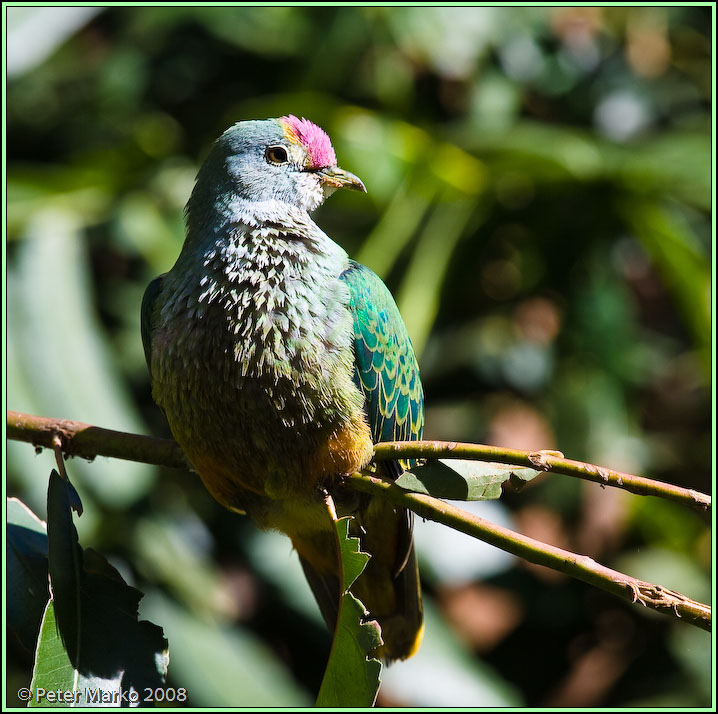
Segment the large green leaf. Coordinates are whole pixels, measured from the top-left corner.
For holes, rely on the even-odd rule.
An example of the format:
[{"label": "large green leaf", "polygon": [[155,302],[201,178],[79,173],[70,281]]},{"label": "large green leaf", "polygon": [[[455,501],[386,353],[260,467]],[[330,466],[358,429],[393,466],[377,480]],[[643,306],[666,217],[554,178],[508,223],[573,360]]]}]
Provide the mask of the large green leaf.
[{"label": "large green leaf", "polygon": [[78,510],[79,498],[70,483],[53,470],[48,491],[48,512],[49,568],[53,599],[48,603],[37,645],[32,684],[33,706],[65,706],[68,701],[55,701],[39,694],[59,690],[73,694],[74,703],[83,705],[122,703],[128,697],[142,696],[146,687],[154,689],[163,685],[168,662],[167,644],[160,627],[138,619],[138,607],[142,594],[125,583],[117,571],[95,551],[81,549],[70,510]]},{"label": "large green leaf", "polygon": [[501,495],[501,487],[508,480],[519,486],[535,477],[539,472],[533,469],[498,463],[469,460],[458,460],[441,459],[431,460],[404,473],[396,481],[397,485],[409,491],[426,494],[439,498],[468,501],[498,499]]},{"label": "large green leaf", "polygon": [[[30,707],[63,706],[70,704],[80,704],[81,690],[75,683],[76,670],[71,663],[58,628],[53,601],[49,599],[42,621],[31,685],[33,696],[29,703]],[[61,691],[63,696],[54,694]],[[46,697],[47,692],[52,693]]]},{"label": "large green leaf", "polygon": [[6,623],[9,631],[13,633],[25,649],[30,653],[34,652],[35,644],[45,608],[49,598],[48,579],[48,542],[45,524],[20,501],[14,498],[7,498],[6,552]]},{"label": "large green leaf", "polygon": [[335,521],[341,558],[343,592],[341,596],[338,620],[329,660],[316,703],[317,707],[363,707],[372,706],[376,698],[380,682],[381,663],[368,655],[381,644],[380,627],[376,621],[364,622],[368,613],[362,603],[352,595],[349,589],[366,566],[370,556],[359,550],[359,539],[349,536],[350,516]]},{"label": "large green leaf", "polygon": [[80,651],[80,638],[82,630],[82,614],[81,610],[83,553],[73,521],[72,514],[73,507],[80,514],[82,510],[77,492],[69,481],[63,478],[53,469],[50,476],[47,499],[49,555],[48,564],[54,604],[53,609],[62,639],[71,659],[78,660]]}]

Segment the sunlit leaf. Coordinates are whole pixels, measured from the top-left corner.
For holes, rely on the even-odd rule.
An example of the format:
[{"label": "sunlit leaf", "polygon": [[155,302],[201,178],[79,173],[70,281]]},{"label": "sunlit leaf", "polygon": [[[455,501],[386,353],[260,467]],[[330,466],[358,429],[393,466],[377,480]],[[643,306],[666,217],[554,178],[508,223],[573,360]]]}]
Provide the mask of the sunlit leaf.
[{"label": "sunlit leaf", "polygon": [[356,579],[364,569],[369,559],[369,555],[359,550],[359,539],[349,536],[349,525],[352,518],[342,518],[335,522],[341,554],[343,591],[341,595],[338,620],[329,660],[316,703],[317,707],[363,707],[372,706],[376,698],[380,681],[381,663],[368,655],[381,644],[380,627],[375,621],[366,622],[367,612],[362,603],[353,596],[349,590]]}]

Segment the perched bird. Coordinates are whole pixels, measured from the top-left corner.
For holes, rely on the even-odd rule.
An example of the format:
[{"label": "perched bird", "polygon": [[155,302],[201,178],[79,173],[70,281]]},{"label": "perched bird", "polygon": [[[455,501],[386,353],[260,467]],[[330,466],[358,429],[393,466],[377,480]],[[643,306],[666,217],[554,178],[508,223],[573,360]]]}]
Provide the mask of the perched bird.
[{"label": "perched bird", "polygon": [[409,513],[377,498],[357,494],[344,486],[342,477],[368,466],[376,441],[421,439],[423,428],[423,394],[416,358],[400,314],[388,289],[371,270],[355,262],[314,223],[309,214],[339,187],[366,191],[361,179],[339,167],[328,134],[310,121],[291,116],[234,124],[215,142],[200,170],[186,209],[187,238],[173,268],[149,284],[142,302],[142,336],[156,403],[164,410],[172,432],[211,494],[227,508],[250,516],[260,528],[281,530],[290,537],[327,624],[335,627],[339,598],[339,569],[334,532],[324,504],[324,490],[333,496],[339,515],[354,514],[362,549],[373,556],[352,590],[382,627],[383,646],[375,653],[388,661],[410,657],[419,646],[423,629],[421,596]]}]

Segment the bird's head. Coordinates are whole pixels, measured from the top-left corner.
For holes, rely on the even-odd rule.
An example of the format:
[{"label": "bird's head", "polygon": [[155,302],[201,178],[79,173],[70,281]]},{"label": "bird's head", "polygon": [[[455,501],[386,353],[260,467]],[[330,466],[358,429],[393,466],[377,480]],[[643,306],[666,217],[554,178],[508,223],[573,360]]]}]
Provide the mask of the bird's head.
[{"label": "bird's head", "polygon": [[198,186],[202,181],[204,175],[218,180],[243,198],[252,201],[281,201],[308,211],[314,210],[338,188],[348,188],[366,192],[364,185],[358,177],[338,167],[335,153],[328,135],[319,127],[308,120],[290,116],[260,121],[246,121],[235,124],[222,134],[213,147],[198,177]]}]

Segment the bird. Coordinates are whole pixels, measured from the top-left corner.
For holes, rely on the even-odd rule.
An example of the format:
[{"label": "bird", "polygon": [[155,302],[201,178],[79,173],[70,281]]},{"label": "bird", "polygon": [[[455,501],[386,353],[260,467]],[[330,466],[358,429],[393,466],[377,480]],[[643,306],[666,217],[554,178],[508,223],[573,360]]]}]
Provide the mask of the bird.
[{"label": "bird", "polygon": [[[344,477],[369,466],[377,441],[421,439],[424,425],[424,398],[417,360],[405,326],[390,291],[376,274],[354,260],[309,217],[338,188],[367,192],[361,179],[338,166],[335,151],[327,132],[309,120],[291,114],[277,118],[236,122],[215,141],[201,166],[185,210],[186,237],[174,267],[148,284],[141,305],[141,331],[154,399],[166,416],[171,432],[212,496],[227,509],[249,516],[259,528],[288,534],[326,623],[333,631],[337,621],[341,581],[335,536],[324,499],[332,496],[338,516],[353,515],[352,531],[371,558],[351,590],[381,627],[383,643],[371,654],[389,663],[413,656],[420,644],[424,629],[420,582],[413,539],[411,513],[378,497],[351,491]],[[408,464],[394,461],[373,466],[394,479]]]}]

